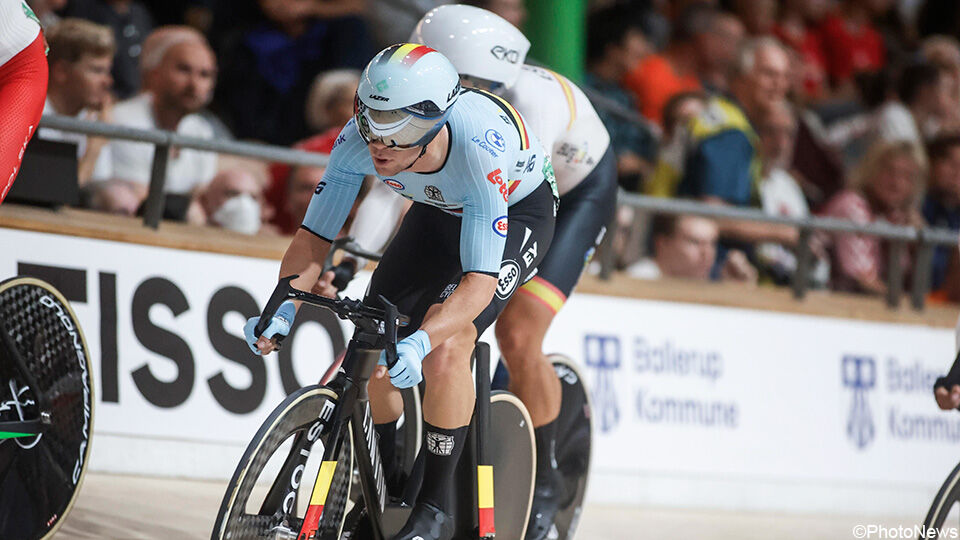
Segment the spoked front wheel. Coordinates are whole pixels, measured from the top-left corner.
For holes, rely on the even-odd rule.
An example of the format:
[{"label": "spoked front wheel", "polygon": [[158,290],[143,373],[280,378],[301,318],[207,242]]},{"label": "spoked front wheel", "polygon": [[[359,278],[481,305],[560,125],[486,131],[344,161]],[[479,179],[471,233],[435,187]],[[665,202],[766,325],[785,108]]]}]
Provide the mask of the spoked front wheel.
[{"label": "spoked front wheel", "polygon": [[591,404],[582,376],[574,363],[564,355],[552,354],[549,358],[561,382],[562,390],[561,412],[558,418],[556,449],[558,467],[564,482],[564,491],[567,496],[554,520],[557,536],[550,536],[559,540],[573,539],[582,510],[583,500],[587,485],[591,453]]},{"label": "spoked front wheel", "polygon": [[7,540],[28,540],[47,539],[53,536],[74,504],[83,480],[89,459],[94,403],[93,390],[87,345],[76,317],[65,298],[51,285],[33,278],[18,277],[0,283],[0,538]]},{"label": "spoked front wheel", "polygon": [[[316,494],[323,506],[316,538],[326,540],[339,539],[349,497],[353,463],[352,440],[348,429],[332,431],[330,423],[339,398],[336,393],[325,387],[311,386],[300,389],[289,396],[269,416],[248,446],[229,484],[214,526],[212,540],[295,540],[302,526],[307,506]],[[336,445],[335,460],[321,463],[326,445]],[[313,488],[318,477],[324,485],[315,494]]]},{"label": "spoked front wheel", "polygon": [[960,464],[958,464],[947,477],[933,501],[924,522],[923,527],[925,533],[930,533],[920,538],[947,538],[949,534],[956,530],[949,528],[943,532],[943,525],[951,511],[960,501]]}]

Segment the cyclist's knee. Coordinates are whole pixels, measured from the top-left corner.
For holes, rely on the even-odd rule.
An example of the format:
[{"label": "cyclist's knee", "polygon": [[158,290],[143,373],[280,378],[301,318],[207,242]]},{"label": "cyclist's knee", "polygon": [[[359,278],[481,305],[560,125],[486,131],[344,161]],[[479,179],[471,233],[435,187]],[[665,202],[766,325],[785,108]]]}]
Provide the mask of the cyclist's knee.
[{"label": "cyclist's knee", "polygon": [[496,324],[495,330],[498,346],[509,367],[513,369],[522,369],[528,361],[536,360],[540,349],[540,343],[521,322],[509,319],[499,319]]},{"label": "cyclist's knee", "polygon": [[473,341],[456,336],[451,338],[432,350],[423,362],[423,375],[425,380],[434,381],[442,381],[456,376],[469,369],[469,362],[470,354],[473,348]]}]

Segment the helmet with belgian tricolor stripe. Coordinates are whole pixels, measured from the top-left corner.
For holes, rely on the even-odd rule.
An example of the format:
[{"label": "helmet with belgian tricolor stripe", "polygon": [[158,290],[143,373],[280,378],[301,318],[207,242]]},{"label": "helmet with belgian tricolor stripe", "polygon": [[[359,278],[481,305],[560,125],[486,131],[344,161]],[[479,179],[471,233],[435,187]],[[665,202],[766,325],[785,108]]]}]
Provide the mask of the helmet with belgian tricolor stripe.
[{"label": "helmet with belgian tricolor stripe", "polygon": [[422,146],[430,142],[442,127],[460,92],[459,74],[448,59],[438,52],[424,45],[407,43],[394,45],[383,50],[372,59],[362,73],[355,102],[355,114],[358,131],[367,143],[378,140],[391,147],[405,147]]}]

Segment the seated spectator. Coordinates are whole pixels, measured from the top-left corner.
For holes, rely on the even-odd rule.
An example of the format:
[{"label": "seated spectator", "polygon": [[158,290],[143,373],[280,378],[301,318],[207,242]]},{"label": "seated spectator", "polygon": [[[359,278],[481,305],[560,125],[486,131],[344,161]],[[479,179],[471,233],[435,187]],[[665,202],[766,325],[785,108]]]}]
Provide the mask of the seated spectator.
[{"label": "seated spectator", "polygon": [[309,128],[316,133],[321,133],[333,128],[341,129],[354,115],[354,102],[361,72],[356,70],[344,69],[331,71],[319,74],[315,79],[308,96],[306,106],[306,117]]},{"label": "seated spectator", "polygon": [[707,37],[719,15],[719,11],[711,5],[695,4],[688,7],[678,21],[667,49],[662,54],[651,54],[646,56],[628,72],[623,76],[623,85],[635,95],[641,114],[658,125],[662,125],[662,109],[671,97],[681,92],[701,89],[700,74],[707,64],[708,53],[706,44],[711,41]]},{"label": "seated spectator", "polygon": [[218,173],[199,195],[197,199],[206,217],[207,224],[250,235],[256,234],[261,230],[261,225],[269,219],[269,207],[263,202],[263,188],[254,176],[241,169],[228,169]]},{"label": "seated spectator", "polygon": [[936,134],[943,124],[952,127],[958,125],[956,96],[951,95],[951,80],[948,73],[930,62],[908,65],[901,74],[898,90],[899,101],[891,101],[881,107],[877,114],[877,125],[875,129],[875,138],[885,142],[904,141],[919,145]]},{"label": "seated spectator", "polygon": [[[114,106],[114,117],[117,124],[144,129],[162,129],[193,137],[213,139],[213,128],[197,113],[209,102],[216,75],[215,57],[204,39],[199,33],[186,34],[169,32],[150,57],[144,57],[144,93]],[[154,150],[153,144],[114,140],[109,143],[110,153],[101,157],[96,167],[95,179],[119,178],[145,184],[149,184]],[[173,148],[168,161],[165,188],[166,193],[188,195],[211,180],[216,171],[217,156],[213,153]]]},{"label": "seated spectator", "polygon": [[[239,29],[225,39],[219,56],[223,61],[216,99],[218,112],[236,137],[261,140],[280,145],[289,145],[310,135],[304,112],[308,91],[316,73],[343,67],[362,69],[373,54],[364,21],[356,14],[345,15],[337,9],[339,2],[290,2],[286,0],[258,0],[257,4],[262,12],[261,22],[251,27]],[[349,2],[347,7],[358,11],[364,6],[358,2]]]},{"label": "seated spectator", "polygon": [[292,169],[284,185],[285,191],[282,200],[283,207],[276,214],[284,216],[284,221],[280,229],[281,234],[293,235],[299,227],[302,222],[317,185],[325,172],[325,167],[296,166]]},{"label": "seated spectator", "polygon": [[[584,77],[584,87],[628,110],[635,110],[634,98],[620,86],[618,81],[651,50],[640,28],[640,22],[629,8],[616,7],[599,10],[591,15],[588,21],[587,50],[587,72]],[[641,180],[652,172],[652,164],[656,158],[656,144],[653,134],[647,129],[602,107],[597,107],[597,112],[610,135],[611,143],[618,160],[618,174],[621,186],[632,191],[638,190]]]},{"label": "seated spectator", "polygon": [[920,51],[922,59],[940,68],[943,76],[947,77],[947,84],[950,88],[949,92],[956,104],[960,107],[960,44],[955,37],[948,36],[931,36],[922,42]]},{"label": "seated spectator", "polygon": [[[640,261],[628,267],[627,272],[631,277],[642,279],[658,279],[662,277],[709,280],[717,257],[718,228],[714,221],[696,216],[663,214],[654,217],[652,231],[654,256]],[[729,253],[721,274],[722,279],[735,281],[756,282],[757,274],[742,252],[733,251]]]},{"label": "seated spectator", "polygon": [[82,192],[82,205],[93,210],[117,215],[132,216],[136,215],[143,199],[146,195],[146,189],[141,185],[121,180],[109,180],[88,183]]},{"label": "seated spectator", "polygon": [[[296,212],[292,212],[289,199],[292,194],[305,195],[300,189],[306,190],[306,184],[311,183],[310,194],[315,189],[323,174],[324,167],[300,167],[299,175],[294,179],[295,168],[285,164],[272,164],[269,171],[270,175],[269,183],[265,192],[265,199],[272,209],[271,223],[277,227],[282,234],[293,234],[302,223],[303,215],[299,215],[299,206],[295,206]],[[340,126],[295,144],[294,149],[325,154],[330,153],[341,130]],[[291,186],[295,181],[298,186]],[[305,202],[309,203],[309,196]],[[313,177],[310,181],[306,179]]]},{"label": "seated spectator", "polygon": [[[762,167],[759,188],[761,207],[768,215],[797,218],[807,218],[810,213],[804,194],[797,179],[801,174],[791,168],[798,129],[798,119],[792,107],[784,100],[766,109],[757,120],[757,129]],[[776,243],[768,242],[757,245],[755,257],[762,269],[777,284],[788,284],[797,268],[797,260],[793,250]],[[819,258],[812,274],[812,281],[815,286],[825,286],[829,278],[829,265],[825,258]]]},{"label": "seated spectator", "polygon": [[772,34],[776,22],[777,14],[777,0],[736,0],[732,1],[734,13],[743,23],[747,34],[753,37],[758,37]]},{"label": "seated spectator", "polygon": [[[923,216],[929,226],[960,231],[960,134],[937,137],[927,148],[930,165],[930,175],[927,194],[922,205]],[[938,246],[933,254],[931,288],[935,291],[944,287],[949,258],[957,251],[954,247]]]},{"label": "seated spectator", "polygon": [[153,21],[149,12],[140,0],[70,0],[65,11],[66,16],[82,18],[112,28],[117,46],[113,64],[114,89],[119,98],[124,99],[136,94],[140,88],[140,75],[139,64],[143,41],[153,28]]},{"label": "seated spectator", "polygon": [[[61,115],[108,123],[112,122],[112,98],[110,91],[113,83],[110,72],[115,47],[112,33],[109,28],[79,19],[67,18],[44,33],[49,49],[47,58],[50,72],[46,102],[44,108],[44,115]],[[93,169],[108,139],[45,128],[41,128],[38,134],[39,138],[69,142],[77,144],[78,170],[78,179],[81,186],[85,185],[93,174]]]},{"label": "seated spectator", "polygon": [[872,17],[882,15],[886,10],[885,2],[877,2],[870,0],[842,0],[837,10],[825,17],[820,28],[821,40],[827,60],[827,67],[833,88],[837,90],[839,94],[850,97],[855,95],[854,76],[860,73],[876,73],[886,65],[887,57],[882,37],[871,21]]},{"label": "seated spectator", "polygon": [[827,61],[820,35],[817,29],[826,13],[828,3],[824,0],[787,0],[782,3],[778,21],[773,30],[774,35],[797,54],[796,61],[798,67],[793,71],[798,97],[806,103],[822,100],[828,97],[829,85],[827,74]]},{"label": "seated spectator", "polygon": [[[897,225],[922,226],[924,221],[917,207],[923,187],[923,177],[926,161],[922,150],[911,142],[899,141],[886,143],[879,142],[872,147],[853,180],[851,189],[840,192],[825,205],[822,215],[866,224],[881,221]],[[888,290],[885,281],[887,266],[886,245],[877,237],[846,233],[830,234],[832,289],[882,295]],[[901,262],[907,275],[912,259],[906,254]]]},{"label": "seated spectator", "polygon": [[701,46],[705,60],[699,74],[701,83],[708,92],[724,94],[729,91],[729,78],[735,64],[739,48],[744,39],[746,31],[742,22],[735,16],[728,13],[720,12],[714,19],[712,24],[702,38],[703,42]]},{"label": "seated spectator", "polygon": [[664,130],[655,171],[644,189],[646,194],[661,197],[671,197],[676,195],[678,184],[681,179],[687,148],[690,143],[690,134],[686,128],[695,118],[703,114],[708,102],[708,96],[701,92],[692,91],[678,94],[671,98],[664,108]]}]

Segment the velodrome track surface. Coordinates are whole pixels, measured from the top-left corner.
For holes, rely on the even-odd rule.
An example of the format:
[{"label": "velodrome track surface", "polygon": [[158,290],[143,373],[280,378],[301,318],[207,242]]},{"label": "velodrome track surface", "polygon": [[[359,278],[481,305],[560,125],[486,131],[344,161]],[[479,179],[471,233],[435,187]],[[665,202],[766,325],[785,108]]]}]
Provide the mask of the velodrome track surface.
[{"label": "velodrome track surface", "polygon": [[[194,481],[99,474],[88,474],[78,501],[56,538],[60,539],[137,540],[188,540],[209,538],[210,530],[225,486],[223,482]],[[914,520],[863,516],[846,517],[717,511],[703,511],[594,505],[586,508],[577,538],[584,540],[621,540],[675,538],[702,540],[770,540],[774,539],[833,540],[863,538],[854,535],[854,526],[874,523],[886,527],[914,527]]]}]

